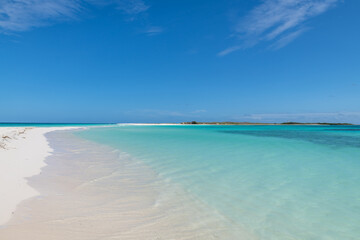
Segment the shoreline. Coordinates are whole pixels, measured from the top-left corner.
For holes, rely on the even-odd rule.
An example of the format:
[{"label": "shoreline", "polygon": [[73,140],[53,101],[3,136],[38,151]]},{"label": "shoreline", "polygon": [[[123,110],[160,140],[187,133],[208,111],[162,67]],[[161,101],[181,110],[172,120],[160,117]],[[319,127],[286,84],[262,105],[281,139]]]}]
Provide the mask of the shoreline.
[{"label": "shoreline", "polygon": [[0,226],[6,224],[10,219],[19,204],[25,200],[39,195],[39,192],[33,188],[28,183],[28,178],[40,174],[43,167],[47,165],[45,162],[46,158],[52,154],[53,150],[49,145],[47,138],[44,135],[50,132],[61,130],[71,130],[80,129],[77,127],[48,127],[44,128],[32,127],[0,127],[0,194],[1,198],[0,213]]},{"label": "shoreline", "polygon": [[[339,151],[333,147],[334,142],[340,147],[360,147],[349,141],[348,133],[344,133],[343,142],[339,142],[337,133],[330,138],[323,134],[328,146],[322,140],[321,145],[312,146],[319,133],[311,134],[306,138],[301,134],[290,134],[291,141],[285,143],[286,138],[278,139],[261,139],[257,142],[251,142],[253,136],[270,136],[262,133],[264,127],[254,128],[260,135],[245,134],[235,143],[236,135],[220,134],[215,136],[217,129],[208,128],[209,132],[203,134],[203,130],[190,128],[175,128],[170,131],[166,128],[152,128],[156,132],[149,131],[145,126],[143,135],[133,139],[125,132],[130,131],[139,132],[137,127],[114,129],[58,131],[66,128],[43,129],[44,133],[35,128],[13,128],[6,138],[6,148],[10,151],[10,145],[19,141],[30,141],[29,146],[30,151],[39,152],[39,146],[47,146],[51,149],[42,153],[47,155],[39,168],[39,174],[23,178],[23,183],[29,186],[34,195],[18,204],[10,220],[0,227],[0,240],[19,240],[26,239],[49,240],[75,239],[81,240],[116,239],[232,239],[258,239],[257,236],[285,236],[289,233],[294,236],[300,236],[302,229],[309,229],[309,235],[328,236],[323,230],[319,230],[311,223],[323,221],[325,230],[333,221],[338,227],[334,230],[339,239],[345,226],[333,216],[328,219],[328,210],[335,206],[332,202],[319,209],[319,215],[313,215],[309,205],[324,202],[324,197],[331,198],[332,190],[331,186],[338,186],[337,178],[349,181],[348,190],[352,189],[358,178],[355,174],[348,177],[348,173],[357,165],[338,165],[338,161],[351,163],[359,157],[357,150]],[[313,198],[307,193],[315,181],[325,182],[320,188],[325,190],[324,195]],[[264,183],[262,179],[272,170],[274,163],[281,168],[274,173],[281,178],[268,179],[269,183]],[[276,234],[267,230],[261,223],[272,224],[271,216],[278,216],[278,222],[272,226]],[[296,209],[306,209],[307,219],[311,226],[304,224]],[[287,153],[299,159],[294,165],[287,165],[288,161]],[[273,211],[278,211],[278,200],[289,207],[282,208],[277,214],[273,215]],[[339,199],[346,201],[352,196],[356,198],[356,193],[344,191],[350,197]],[[324,176],[323,165],[332,163],[336,165],[327,169]],[[308,175],[301,170],[302,166],[313,171]],[[45,143],[37,140],[32,134],[45,138]],[[280,149],[269,156],[266,155],[269,149]],[[339,213],[348,218],[346,209],[342,209]],[[292,181],[288,181],[289,176],[301,176]],[[25,150],[14,149],[27,157]],[[214,152],[204,153],[204,149],[214,149]],[[176,155],[184,149],[188,152],[183,155]],[[351,225],[355,236],[357,231],[355,225]],[[289,197],[294,190],[299,196]],[[270,143],[271,148],[266,147],[263,140]],[[9,189],[19,190],[11,183]],[[224,151],[233,150],[229,155],[224,155]],[[305,140],[300,144],[292,139]],[[23,165],[17,165],[16,168],[28,168]],[[284,188],[279,193],[273,189]],[[259,190],[258,186],[264,186],[264,190]],[[163,151],[164,147],[174,150]],[[150,139],[148,133],[155,133]],[[243,195],[248,199],[242,202]],[[197,138],[200,132],[203,138]],[[259,155],[253,155],[258,149]],[[235,196],[232,189],[237,189]],[[355,131],[353,137],[359,136]],[[3,153],[0,149],[0,160]],[[187,149],[191,145],[195,149]],[[292,215],[286,214],[287,209]],[[179,136],[175,142],[174,136]],[[209,139],[205,142],[203,136]],[[131,148],[135,143],[137,148]],[[258,148],[259,144],[265,148]],[[220,196],[227,196],[225,200]]]},{"label": "shoreline", "polygon": [[0,231],[0,238],[12,240],[31,239],[48,240],[50,236],[54,240],[71,239],[86,240],[109,239],[200,239],[253,239],[247,231],[229,221],[223,216],[186,191],[180,186],[168,183],[158,176],[156,172],[150,167],[118,149],[82,138],[66,131],[51,132],[45,136],[49,141],[49,145],[54,151],[46,160],[46,164],[41,174],[29,178],[29,184],[39,191],[41,195],[24,201],[19,205],[11,219]]}]

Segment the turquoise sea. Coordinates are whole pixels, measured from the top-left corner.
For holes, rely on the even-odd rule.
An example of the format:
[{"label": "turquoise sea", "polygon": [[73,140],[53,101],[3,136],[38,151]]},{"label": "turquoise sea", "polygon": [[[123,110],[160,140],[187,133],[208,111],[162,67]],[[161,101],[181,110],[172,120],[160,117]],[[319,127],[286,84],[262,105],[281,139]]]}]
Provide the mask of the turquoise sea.
[{"label": "turquoise sea", "polygon": [[75,133],[80,137],[110,146],[128,154],[152,168],[160,178],[171,184],[180,186],[206,206],[212,212],[221,215],[223,220],[230,223],[228,231],[232,231],[237,227],[245,230],[256,239],[273,240],[293,239],[310,240],[331,240],[360,239],[360,126],[180,126],[146,126],[119,125],[111,127],[90,129]]}]

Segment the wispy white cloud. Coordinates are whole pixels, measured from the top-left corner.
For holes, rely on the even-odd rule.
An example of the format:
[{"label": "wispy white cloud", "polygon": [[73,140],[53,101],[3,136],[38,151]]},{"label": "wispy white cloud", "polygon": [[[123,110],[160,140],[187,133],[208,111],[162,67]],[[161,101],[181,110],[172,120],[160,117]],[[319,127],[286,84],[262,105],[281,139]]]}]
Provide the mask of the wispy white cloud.
[{"label": "wispy white cloud", "polygon": [[145,4],[146,3],[142,0],[82,0],[84,1],[93,4],[101,6],[105,6],[112,5],[117,9],[131,15],[135,15],[146,11],[149,9],[149,6]]},{"label": "wispy white cloud", "polygon": [[276,50],[281,48],[285,46],[290,43],[304,32],[308,29],[305,28],[301,28],[297,30],[284,35],[284,36],[281,37],[270,46],[270,48]]},{"label": "wispy white cloud", "polygon": [[152,26],[150,27],[143,32],[150,36],[156,35],[161,33],[165,30],[161,27],[157,26]]},{"label": "wispy white cloud", "polygon": [[14,32],[25,31],[37,27],[39,27],[51,24],[55,22],[77,19],[81,12],[85,10],[87,6],[92,5],[101,6],[112,5],[117,9],[129,15],[135,15],[146,11],[149,7],[141,0],[62,0],[0,0],[0,32]]},{"label": "wispy white cloud", "polygon": [[242,47],[238,45],[237,46],[233,46],[223,50],[224,51],[219,52],[218,55],[219,56],[224,56],[236,51],[240,50]]},{"label": "wispy white cloud", "polygon": [[81,5],[79,1],[65,0],[6,0],[4,1],[0,1],[0,29],[7,31],[22,31],[27,30],[35,26],[42,26],[48,24],[47,20],[50,21],[63,20],[67,19],[76,18],[77,12],[81,10]]},{"label": "wispy white cloud", "polygon": [[[257,6],[246,15],[238,20],[235,29],[234,35],[244,41],[241,47],[236,46],[236,50],[243,48],[251,47],[261,42],[267,41],[271,41],[274,48],[278,49],[286,45],[304,33],[306,29],[304,25],[306,21],[325,12],[335,5],[340,0],[264,0],[261,4]],[[234,52],[225,50],[218,54],[221,55],[225,55]]]},{"label": "wispy white cloud", "polygon": [[196,113],[194,114],[199,113],[205,113],[208,111],[204,109],[200,109],[198,110],[193,111],[190,113]]},{"label": "wispy white cloud", "polygon": [[121,10],[128,14],[135,15],[133,14],[138,14],[147,11],[149,8],[149,6],[145,4],[142,0],[114,0],[113,2],[117,5],[117,9]]}]

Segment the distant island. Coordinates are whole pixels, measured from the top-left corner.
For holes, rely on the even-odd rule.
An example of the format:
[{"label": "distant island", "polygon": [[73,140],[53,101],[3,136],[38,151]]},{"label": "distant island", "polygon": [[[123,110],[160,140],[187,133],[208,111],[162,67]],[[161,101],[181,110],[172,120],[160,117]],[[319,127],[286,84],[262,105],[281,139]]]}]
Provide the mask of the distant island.
[{"label": "distant island", "polygon": [[183,122],[179,124],[190,125],[234,125],[331,125],[354,125],[350,123],[328,123],[324,122],[314,123],[309,123],[293,122],[273,123],[263,123],[243,122],[202,122],[193,121],[189,122]]}]

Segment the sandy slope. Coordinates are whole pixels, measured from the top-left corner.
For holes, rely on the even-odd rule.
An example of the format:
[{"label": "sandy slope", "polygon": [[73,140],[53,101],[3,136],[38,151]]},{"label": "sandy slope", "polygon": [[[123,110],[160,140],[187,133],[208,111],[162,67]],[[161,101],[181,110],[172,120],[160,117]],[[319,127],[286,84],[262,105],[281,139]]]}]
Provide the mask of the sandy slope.
[{"label": "sandy slope", "polygon": [[18,204],[23,200],[38,195],[37,191],[30,187],[27,183],[26,178],[40,173],[42,167],[45,166],[45,158],[50,155],[52,150],[49,146],[46,138],[43,134],[52,131],[70,128],[34,128],[12,127],[0,127],[0,225],[1,225],[7,222]]}]

